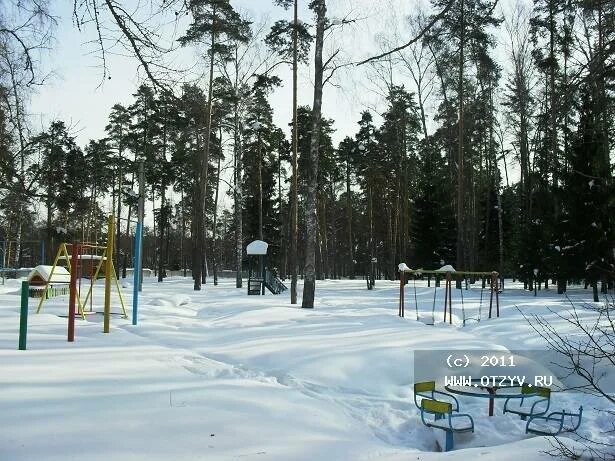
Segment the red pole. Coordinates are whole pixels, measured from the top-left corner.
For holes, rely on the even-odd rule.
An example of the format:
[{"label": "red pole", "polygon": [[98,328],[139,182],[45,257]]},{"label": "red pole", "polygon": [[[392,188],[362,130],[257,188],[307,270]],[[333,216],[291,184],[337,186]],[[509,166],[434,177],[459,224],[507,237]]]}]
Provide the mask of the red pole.
[{"label": "red pole", "polygon": [[77,277],[78,255],[79,248],[77,244],[73,244],[72,247],[71,261],[70,282],[69,307],[68,318],[68,342],[74,342],[75,324],[75,309],[77,289]]}]

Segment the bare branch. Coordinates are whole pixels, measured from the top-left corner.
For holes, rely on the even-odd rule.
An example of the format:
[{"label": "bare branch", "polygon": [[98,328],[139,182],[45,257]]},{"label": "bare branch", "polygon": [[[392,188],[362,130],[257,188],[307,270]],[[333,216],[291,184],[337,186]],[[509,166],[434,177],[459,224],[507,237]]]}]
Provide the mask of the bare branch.
[{"label": "bare branch", "polygon": [[445,7],[437,14],[433,16],[431,20],[416,36],[406,43],[391,50],[376,56],[371,57],[365,60],[361,61],[356,64],[357,66],[361,65],[384,58],[402,50],[408,47],[422,39],[432,28],[435,24],[445,16],[452,7],[455,0],[449,0]]}]

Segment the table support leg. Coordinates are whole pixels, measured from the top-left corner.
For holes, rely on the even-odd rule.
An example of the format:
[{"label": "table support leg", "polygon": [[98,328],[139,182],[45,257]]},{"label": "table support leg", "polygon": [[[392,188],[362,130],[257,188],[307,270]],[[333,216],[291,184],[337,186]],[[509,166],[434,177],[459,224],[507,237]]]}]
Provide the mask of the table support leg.
[{"label": "table support leg", "polygon": [[495,390],[491,389],[487,389],[490,395],[488,407],[488,412],[489,416],[493,416],[494,414],[494,408]]}]

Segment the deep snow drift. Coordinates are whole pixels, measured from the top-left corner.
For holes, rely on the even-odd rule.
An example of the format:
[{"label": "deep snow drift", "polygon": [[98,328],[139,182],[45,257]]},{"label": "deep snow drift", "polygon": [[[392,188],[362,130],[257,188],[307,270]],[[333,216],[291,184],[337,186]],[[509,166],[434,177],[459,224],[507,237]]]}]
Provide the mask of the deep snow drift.
[{"label": "deep snow drift", "polygon": [[[172,278],[160,283],[145,279],[138,326],[114,315],[111,334],[102,334],[102,314],[88,315],[87,320],[76,319],[76,343],[66,343],[67,295],[46,301],[41,314],[34,314],[37,300],[30,300],[28,351],[17,351],[19,316],[19,281],[9,280],[0,290],[0,461],[112,460],[133,461],[264,459],[275,460],[348,460],[469,459],[497,457],[497,461],[552,459],[543,452],[551,447],[547,438],[525,435],[525,423],[513,415],[502,415],[502,401],[496,401],[496,417],[486,417],[486,399],[460,398],[462,410],[475,417],[475,433],[456,436],[455,452],[440,453],[445,433],[424,427],[412,399],[414,349],[533,349],[545,346],[516,309],[546,316],[566,335],[570,326],[548,309],[560,313],[569,308],[568,302],[551,291],[536,298],[514,287],[501,294],[501,319],[485,320],[487,301],[483,301],[483,321],[461,328],[456,289],[453,293],[454,326],[443,324],[440,309],[443,292],[437,292],[436,326],[415,321],[413,286],[406,287],[406,319],[397,318],[398,284],[379,280],[374,291],[367,291],[364,281],[318,281],[314,311],[290,305],[288,292],[278,296],[246,296],[246,289],[234,289],[234,280],[224,280],[216,287],[208,283],[200,293],[193,292],[191,279]],[[585,412],[580,432],[607,442],[604,432],[613,422],[594,410],[601,402],[585,394],[553,393],[553,409],[576,409],[582,402]],[[422,316],[430,317],[434,290],[417,281],[417,296]],[[467,315],[477,317],[480,287],[464,292]],[[102,311],[103,287],[96,285],[93,311]],[[587,300],[589,293],[579,289],[569,294]],[[125,281],[127,306],[131,305],[131,285]]]}]

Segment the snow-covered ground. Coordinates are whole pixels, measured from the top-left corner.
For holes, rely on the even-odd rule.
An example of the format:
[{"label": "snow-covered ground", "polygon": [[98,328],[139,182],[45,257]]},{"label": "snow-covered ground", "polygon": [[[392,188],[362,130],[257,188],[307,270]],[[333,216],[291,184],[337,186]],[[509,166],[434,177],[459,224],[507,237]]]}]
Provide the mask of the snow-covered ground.
[{"label": "snow-covered ground", "polygon": [[[501,298],[501,318],[485,320],[488,300],[483,301],[482,321],[461,327],[458,293],[454,290],[454,325],[442,324],[442,288],[438,293],[435,327],[416,321],[412,284],[406,291],[406,319],[397,317],[398,284],[379,280],[374,291],[367,291],[364,281],[318,281],[315,310],[305,310],[290,305],[288,292],[278,296],[246,296],[246,289],[234,289],[234,281],[223,279],[217,287],[207,284],[202,292],[193,292],[191,279],[171,278],[159,284],[146,278],[137,326],[115,314],[110,335],[102,333],[102,315],[96,313],[76,322],[76,343],[66,343],[67,295],[47,300],[41,314],[34,314],[36,299],[30,302],[28,351],[17,351],[19,316],[19,281],[9,280],[0,289],[0,461],[133,460],[161,461],[180,460],[356,460],[461,459],[494,458],[498,461],[548,459],[549,439],[525,435],[525,423],[513,415],[502,415],[502,400],[496,402],[496,417],[486,417],[486,399],[460,397],[462,411],[475,417],[475,433],[455,436],[455,451],[442,454],[444,432],[424,427],[413,401],[413,351],[429,349],[534,349],[544,347],[541,338],[530,328],[519,311],[544,315],[565,335],[571,327],[554,313],[568,310],[569,303],[551,291],[536,297],[509,283]],[[573,410],[583,403],[584,415],[580,433],[608,442],[603,432],[613,423],[593,408],[602,406],[599,400],[581,393],[553,393],[552,408]],[[417,295],[422,317],[431,317],[434,290],[417,281]],[[480,287],[464,292],[467,316],[477,316]],[[103,289],[100,284],[95,289],[94,311],[102,311]],[[131,306],[131,284],[124,282],[127,305]],[[570,295],[588,300],[589,293],[578,289]]]}]

